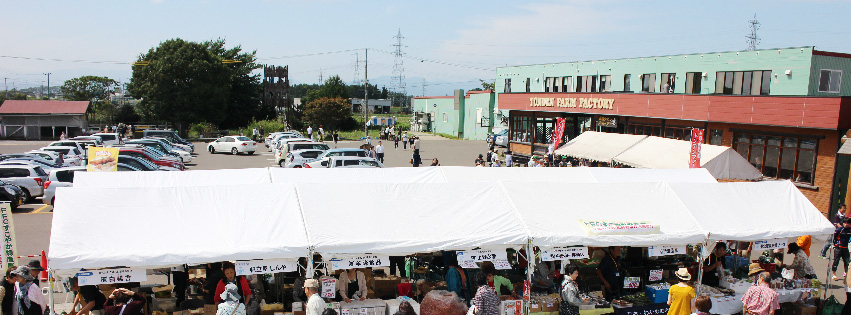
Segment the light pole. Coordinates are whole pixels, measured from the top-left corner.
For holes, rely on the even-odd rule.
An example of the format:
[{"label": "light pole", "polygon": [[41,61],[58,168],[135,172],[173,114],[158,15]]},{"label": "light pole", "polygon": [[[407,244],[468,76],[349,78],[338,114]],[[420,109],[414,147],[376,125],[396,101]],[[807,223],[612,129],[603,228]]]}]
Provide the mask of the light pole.
[{"label": "light pole", "polygon": [[43,74],[47,75],[47,99],[50,100],[50,77],[51,73],[45,73]]}]

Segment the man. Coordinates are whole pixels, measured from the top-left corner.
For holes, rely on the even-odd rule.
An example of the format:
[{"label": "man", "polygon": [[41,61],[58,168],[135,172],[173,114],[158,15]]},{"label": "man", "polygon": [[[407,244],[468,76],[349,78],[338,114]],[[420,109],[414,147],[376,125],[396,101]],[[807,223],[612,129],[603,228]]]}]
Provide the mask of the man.
[{"label": "man", "polygon": [[265,131],[262,125],[261,127],[260,125],[259,130],[259,134],[262,136],[260,137],[265,137]]},{"label": "man", "polygon": [[540,261],[535,265],[535,269],[533,275],[533,290],[537,292],[545,292],[548,294],[552,293],[555,290],[554,285],[553,276],[554,278],[554,270],[551,269],[547,261]]},{"label": "man", "polygon": [[381,162],[382,163],[384,163],[384,153],[385,155],[384,147],[382,143],[382,141],[379,141],[377,146],[375,147],[375,151],[377,156],[377,160]]},{"label": "man", "polygon": [[505,153],[505,166],[508,167],[512,167],[513,165],[513,159],[512,152],[509,150],[508,149]]},{"label": "man", "polygon": [[711,286],[716,287],[720,286],[719,272],[725,268],[725,260],[727,245],[723,242],[717,242],[713,251],[704,262],[704,270],[702,279],[702,283]]},{"label": "man", "polygon": [[318,132],[319,141],[324,142],[324,130],[323,125],[320,125]]},{"label": "man", "polygon": [[407,150],[407,145],[409,137],[407,132],[406,130],[402,136],[403,148],[403,150]]},{"label": "man", "polygon": [[76,304],[80,304],[83,308],[78,312],[73,311],[68,315],[83,315],[87,314],[96,315],[103,315],[104,313],[103,308],[106,298],[97,286],[93,285],[89,285],[80,287],[78,284],[78,280],[76,277],[70,279],[71,291],[79,293],[71,309],[76,309]]},{"label": "man", "polygon": [[312,140],[313,140],[313,130],[311,126],[309,125],[307,129],[308,138]]},{"label": "man", "polygon": [[412,148],[414,150],[414,154],[419,155],[420,153],[420,138],[418,137],[414,137],[414,142]]},{"label": "man", "polygon": [[850,258],[848,246],[851,236],[851,218],[845,218],[845,220],[842,227],[837,227],[833,237],[834,253],[834,257],[832,267],[832,280],[837,281],[840,279],[836,276],[836,272],[840,259],[843,261],[844,271],[847,273]]},{"label": "man", "polygon": [[252,131],[252,140],[256,142],[257,142],[257,140],[259,133],[258,129],[255,126]]},{"label": "man", "polygon": [[492,147],[485,155],[485,161],[487,162],[487,166],[491,166],[492,165],[494,149]]},{"label": "man", "polygon": [[774,315],[776,310],[780,309],[778,294],[769,286],[770,282],[770,274],[767,272],[761,272],[758,277],[758,284],[750,287],[742,298],[743,305],[743,315]]},{"label": "man", "polygon": [[31,260],[27,265],[30,269],[31,275],[32,275],[34,279],[33,281],[36,286],[40,286],[40,280],[39,276],[40,272],[44,270],[41,265],[39,260]]},{"label": "man", "polygon": [[[845,204],[841,204],[833,218],[832,222],[836,228],[840,228],[846,217],[848,217],[851,213],[849,213]],[[827,241],[824,245],[820,253],[819,257],[823,259],[828,259],[827,255],[830,248],[833,242]]]},{"label": "man", "polygon": [[306,307],[305,306],[306,315],[322,315],[322,314],[326,308],[326,304],[324,300],[319,296],[319,287],[320,289],[319,281],[315,279],[307,279],[304,283],[304,290],[305,294],[309,297]]},{"label": "man", "polygon": [[624,270],[621,258],[621,247],[615,246],[609,248],[609,250],[601,261],[596,270],[597,277],[601,280],[604,286],[604,296],[607,300],[611,301],[619,296],[619,292],[623,282]]}]

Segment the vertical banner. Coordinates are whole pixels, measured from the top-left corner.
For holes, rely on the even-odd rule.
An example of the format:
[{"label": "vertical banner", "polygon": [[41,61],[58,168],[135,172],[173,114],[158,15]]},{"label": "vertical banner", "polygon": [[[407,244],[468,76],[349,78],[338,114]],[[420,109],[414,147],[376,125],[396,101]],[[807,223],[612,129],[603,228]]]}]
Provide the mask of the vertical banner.
[{"label": "vertical banner", "polygon": [[551,139],[554,145],[553,146],[554,150],[558,148],[561,142],[561,139],[564,133],[565,126],[566,122],[566,118],[556,118],[556,125],[554,130],[553,131],[552,137]]},{"label": "vertical banner", "polygon": [[704,138],[704,130],[700,129],[692,129],[691,140],[691,144],[689,164],[689,168],[700,168],[701,146],[703,142]]},{"label": "vertical banner", "polygon": [[88,155],[87,172],[113,171],[117,171],[119,148],[88,147]]},{"label": "vertical banner", "polygon": [[17,254],[16,241],[12,212],[11,211],[11,203],[0,203],[0,218],[2,218],[3,240],[2,264],[0,264],[0,270],[4,270],[11,266],[16,265],[15,260],[15,255]]}]

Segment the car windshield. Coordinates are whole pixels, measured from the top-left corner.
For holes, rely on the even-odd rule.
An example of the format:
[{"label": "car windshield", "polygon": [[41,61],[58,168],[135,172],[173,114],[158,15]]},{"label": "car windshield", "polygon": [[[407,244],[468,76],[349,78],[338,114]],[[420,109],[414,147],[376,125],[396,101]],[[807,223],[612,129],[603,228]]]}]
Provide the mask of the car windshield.
[{"label": "car windshield", "polygon": [[319,156],[319,155],[323,153],[322,151],[306,151],[299,154],[304,158],[315,158]]},{"label": "car windshield", "polygon": [[60,153],[67,155],[69,153],[70,149],[56,148],[46,148],[43,150],[50,151]]},{"label": "car windshield", "polygon": [[239,136],[241,137],[236,137],[237,140],[242,141],[250,141],[252,140],[248,138],[243,136]]}]

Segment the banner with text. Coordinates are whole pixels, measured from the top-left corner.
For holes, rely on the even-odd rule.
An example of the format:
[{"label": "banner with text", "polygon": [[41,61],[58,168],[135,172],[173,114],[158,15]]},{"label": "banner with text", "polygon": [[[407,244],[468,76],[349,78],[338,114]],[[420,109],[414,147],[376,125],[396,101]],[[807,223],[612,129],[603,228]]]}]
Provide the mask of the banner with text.
[{"label": "banner with text", "polygon": [[777,239],[763,240],[754,242],[754,250],[757,251],[767,250],[782,249],[787,248],[787,239],[781,238],[782,239]]},{"label": "banner with text", "polygon": [[11,210],[11,204],[7,202],[3,203],[0,203],[0,217],[2,217],[3,240],[2,244],[3,248],[2,262],[0,265],[1,270],[6,270],[9,266],[17,265],[15,255],[17,255],[16,240],[13,218]]},{"label": "banner with text", "polygon": [[237,275],[266,274],[269,273],[288,272],[297,271],[297,264],[295,260],[289,259],[274,259],[272,260],[263,260],[241,261],[237,261],[235,264]]},{"label": "banner with text", "polygon": [[686,254],[686,246],[677,246],[661,245],[659,246],[652,246],[648,247],[648,256],[651,257],[667,256],[674,255],[679,255]]},{"label": "banner with text", "polygon": [[377,267],[385,267],[390,266],[389,257],[388,255],[362,255],[364,256],[335,257],[330,260],[334,270],[343,270],[356,268]]},{"label": "banner with text", "polygon": [[597,220],[580,220],[580,222],[588,234],[599,235],[612,235],[635,234],[645,235],[648,234],[659,234],[659,226],[646,221],[630,222],[609,221]]},{"label": "banner with text", "polygon": [[588,248],[584,246],[577,246],[573,247],[561,247],[546,249],[542,249],[541,256],[541,261],[555,261],[559,260],[580,259],[585,259],[589,258],[588,252]]},{"label": "banner with text", "polygon": [[565,128],[566,120],[565,118],[556,118],[556,125],[553,131],[553,132],[551,140],[552,141],[554,145],[553,146],[554,150],[558,148],[561,142],[562,137],[564,133]]},{"label": "banner with text", "polygon": [[118,158],[119,154],[119,148],[88,147],[88,155],[89,159],[86,167],[88,172],[117,171]]},{"label": "banner with text", "polygon": [[484,261],[507,260],[507,255],[505,250],[472,250],[468,251],[456,251],[457,260],[458,262],[466,261],[479,262]]},{"label": "banner with text", "polygon": [[76,274],[80,286],[118,283],[139,282],[147,281],[146,269],[118,268],[120,269],[109,269],[101,270],[83,271]]},{"label": "banner with text", "polygon": [[689,164],[689,168],[700,168],[701,164],[700,162],[701,154],[701,146],[704,140],[704,130],[700,129],[692,129],[691,138],[691,146]]}]

